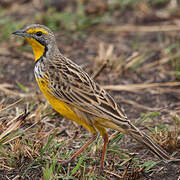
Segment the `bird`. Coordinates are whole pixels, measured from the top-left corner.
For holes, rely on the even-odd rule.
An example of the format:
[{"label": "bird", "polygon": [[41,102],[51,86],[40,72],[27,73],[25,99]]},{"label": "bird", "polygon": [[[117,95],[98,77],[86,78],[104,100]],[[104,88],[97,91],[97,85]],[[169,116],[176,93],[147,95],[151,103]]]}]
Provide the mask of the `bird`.
[{"label": "bird", "polygon": [[40,89],[43,94],[52,107],[54,109],[65,118],[73,121],[87,129],[92,135],[88,142],[81,147],[78,151],[73,154],[67,162],[71,162],[93,142],[94,142],[99,134],[101,135],[104,141],[100,163],[100,168],[103,169],[108,141],[108,134],[107,129],[109,128],[131,136],[131,137],[147,147],[150,151],[164,161],[172,159],[169,154],[149,136],[138,128],[129,120],[124,111],[115,101],[112,96],[97,83],[78,65],[63,55],[58,48],[54,33],[46,26],[38,24],[33,24],[12,33],[12,34],[24,37],[31,46],[35,57],[34,64],[34,72],[35,78]]}]

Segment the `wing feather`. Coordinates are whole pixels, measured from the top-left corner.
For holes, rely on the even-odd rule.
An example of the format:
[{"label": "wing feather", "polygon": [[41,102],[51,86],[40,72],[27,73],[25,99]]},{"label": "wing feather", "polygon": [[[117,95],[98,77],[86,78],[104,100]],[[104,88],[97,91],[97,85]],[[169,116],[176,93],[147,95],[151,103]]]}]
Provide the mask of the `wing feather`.
[{"label": "wing feather", "polygon": [[48,77],[49,91],[54,97],[63,101],[83,111],[93,115],[100,118],[107,119],[115,121],[120,121],[127,122],[127,118],[123,111],[121,110],[110,95],[96,83],[91,79],[87,73],[83,71],[80,67],[68,59],[67,59],[62,63],[59,61],[52,61],[48,68]]}]

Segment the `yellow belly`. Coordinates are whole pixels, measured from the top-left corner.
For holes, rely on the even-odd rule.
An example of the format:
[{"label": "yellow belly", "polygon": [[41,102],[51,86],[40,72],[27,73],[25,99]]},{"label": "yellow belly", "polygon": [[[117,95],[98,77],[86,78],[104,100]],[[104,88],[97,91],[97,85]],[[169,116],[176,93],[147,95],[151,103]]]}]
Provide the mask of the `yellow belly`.
[{"label": "yellow belly", "polygon": [[74,121],[78,124],[82,125],[83,126],[87,129],[92,133],[94,134],[96,132],[93,127],[92,127],[83,120],[82,117],[78,117],[76,113],[72,110],[71,106],[64,102],[56,98],[47,91],[48,89],[46,81],[43,79],[38,79],[36,78],[38,84],[40,89],[45,96],[46,98],[54,109],[59,113],[66,118]]}]

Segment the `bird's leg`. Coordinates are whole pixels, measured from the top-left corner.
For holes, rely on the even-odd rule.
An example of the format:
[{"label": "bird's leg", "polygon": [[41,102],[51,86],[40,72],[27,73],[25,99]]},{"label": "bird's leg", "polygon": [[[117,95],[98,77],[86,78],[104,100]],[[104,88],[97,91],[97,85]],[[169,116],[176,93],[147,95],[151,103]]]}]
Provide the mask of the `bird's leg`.
[{"label": "bird's leg", "polygon": [[102,152],[102,156],[101,160],[100,165],[101,170],[103,170],[104,166],[104,164],[106,152],[108,141],[108,136],[106,133],[103,137],[104,141],[103,151]]},{"label": "bird's leg", "polygon": [[84,145],[76,152],[71,156],[69,160],[65,161],[62,161],[62,164],[65,164],[71,162],[82,152],[93,142],[96,140],[97,136],[97,134],[94,134],[92,138]]},{"label": "bird's leg", "polygon": [[93,142],[96,140],[97,137],[97,133],[96,135],[92,135],[94,136],[84,145],[75,153],[71,156],[70,161],[72,161],[82,152]]}]

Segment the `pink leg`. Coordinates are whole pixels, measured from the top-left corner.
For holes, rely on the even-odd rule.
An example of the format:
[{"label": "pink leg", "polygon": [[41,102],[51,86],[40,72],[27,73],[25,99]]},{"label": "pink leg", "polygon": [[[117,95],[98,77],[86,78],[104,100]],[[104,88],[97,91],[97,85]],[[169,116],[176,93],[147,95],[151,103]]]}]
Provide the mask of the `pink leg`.
[{"label": "pink leg", "polygon": [[74,153],[68,161],[69,162],[73,161],[77,156],[87,148],[90,144],[96,140],[97,136],[97,134],[94,134],[96,135],[92,135],[94,136],[84,145],[75,153]]},{"label": "pink leg", "polygon": [[103,170],[104,166],[105,156],[108,142],[108,136],[106,133],[103,137],[104,141],[103,151],[102,152],[102,156],[100,164],[101,169]]}]

